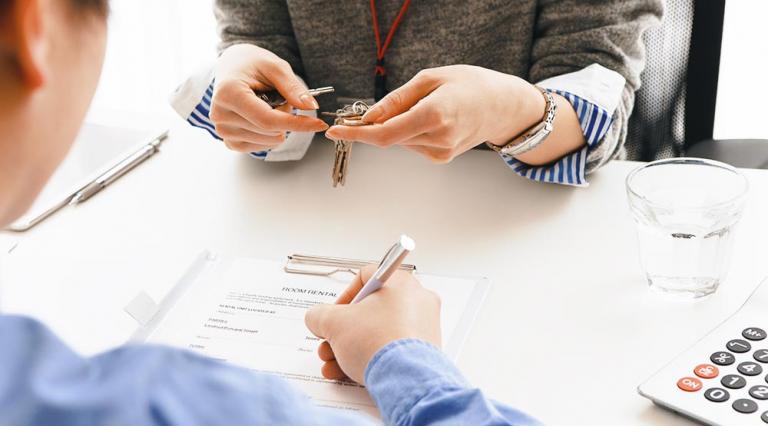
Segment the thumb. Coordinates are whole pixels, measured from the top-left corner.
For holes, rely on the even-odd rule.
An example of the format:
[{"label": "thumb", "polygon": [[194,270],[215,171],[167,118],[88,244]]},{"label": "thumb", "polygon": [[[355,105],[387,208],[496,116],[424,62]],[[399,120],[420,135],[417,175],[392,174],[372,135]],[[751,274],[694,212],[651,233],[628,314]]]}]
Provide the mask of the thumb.
[{"label": "thumb", "polygon": [[363,287],[365,283],[369,280],[376,270],[378,268],[373,265],[367,265],[361,269],[352,282],[337,299],[336,304],[349,304]]},{"label": "thumb", "polygon": [[305,323],[308,329],[316,336],[327,340],[332,332],[345,305],[330,305],[322,304],[311,307],[305,314]]},{"label": "thumb", "polygon": [[434,90],[440,85],[438,79],[433,72],[427,71],[421,71],[413,78],[397,89],[391,92],[370,108],[361,119],[367,123],[381,123],[410,109],[418,102]]},{"label": "thumb", "polygon": [[288,63],[283,61],[277,63],[266,72],[265,75],[274,87],[287,101],[293,107],[304,110],[315,110],[319,108],[317,101],[308,92],[308,88],[294,72]]}]

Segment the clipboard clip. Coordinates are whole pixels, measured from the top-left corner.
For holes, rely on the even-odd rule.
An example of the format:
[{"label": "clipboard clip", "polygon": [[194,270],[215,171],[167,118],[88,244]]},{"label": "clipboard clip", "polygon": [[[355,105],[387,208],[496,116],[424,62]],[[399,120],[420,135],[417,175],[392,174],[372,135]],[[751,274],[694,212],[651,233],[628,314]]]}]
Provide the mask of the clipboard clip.
[{"label": "clipboard clip", "polygon": [[[370,265],[376,265],[380,263],[376,261],[369,261],[341,258],[296,254],[288,255],[284,270],[286,273],[328,277],[342,273],[348,273],[355,276],[361,268]],[[402,264],[399,269],[413,274],[416,270],[416,266],[411,264]]]}]

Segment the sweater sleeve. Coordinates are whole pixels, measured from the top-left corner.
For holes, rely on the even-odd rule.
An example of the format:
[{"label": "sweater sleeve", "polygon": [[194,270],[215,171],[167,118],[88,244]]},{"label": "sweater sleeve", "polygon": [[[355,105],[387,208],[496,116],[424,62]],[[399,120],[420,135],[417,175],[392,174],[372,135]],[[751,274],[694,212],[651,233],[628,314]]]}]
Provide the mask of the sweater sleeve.
[{"label": "sweater sleeve", "polygon": [[245,43],[255,45],[271,51],[283,59],[289,62],[294,72],[300,76],[304,76],[304,71],[296,39],[294,35],[291,18],[285,1],[277,0],[215,0],[214,9],[220,38],[219,52],[232,45]]},{"label": "sweater sleeve", "polygon": [[[557,91],[567,92],[595,105],[602,107],[611,115],[610,125],[599,140],[593,142],[587,151],[584,174],[588,174],[613,159],[623,156],[623,145],[626,138],[628,120],[633,109],[635,92],[640,88],[640,75],[645,65],[645,54],[642,36],[645,30],[659,23],[663,12],[663,0],[541,0],[538,6],[535,36],[533,44],[529,80],[535,82],[548,82],[544,86]],[[572,78],[558,82],[558,77],[594,68],[594,64],[618,74],[623,80],[613,99],[605,99],[605,91],[600,89],[607,84],[604,78],[583,82],[575,89]],[[566,87],[558,87],[558,83],[565,83]]]}]

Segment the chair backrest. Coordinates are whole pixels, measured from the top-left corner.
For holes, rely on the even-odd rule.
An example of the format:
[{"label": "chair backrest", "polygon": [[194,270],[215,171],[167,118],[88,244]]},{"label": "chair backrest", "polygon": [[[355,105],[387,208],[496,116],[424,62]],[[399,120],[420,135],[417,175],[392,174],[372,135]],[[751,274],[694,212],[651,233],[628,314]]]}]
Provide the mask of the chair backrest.
[{"label": "chair backrest", "polygon": [[641,75],[642,87],[637,91],[634,110],[629,122],[626,146],[628,159],[646,161],[684,155],[688,146],[705,139],[711,139],[713,131],[725,4],[725,0],[667,0],[666,12],[663,25],[650,30],[643,35],[646,48],[646,67]]}]

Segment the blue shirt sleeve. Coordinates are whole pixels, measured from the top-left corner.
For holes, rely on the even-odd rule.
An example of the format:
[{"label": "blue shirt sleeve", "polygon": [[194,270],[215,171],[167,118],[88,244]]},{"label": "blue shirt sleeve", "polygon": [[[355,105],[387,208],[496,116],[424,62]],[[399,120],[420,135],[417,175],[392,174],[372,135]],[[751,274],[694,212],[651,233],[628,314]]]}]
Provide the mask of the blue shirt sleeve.
[{"label": "blue shirt sleeve", "polygon": [[519,175],[538,182],[555,183],[576,186],[587,186],[586,171],[587,158],[590,153],[603,139],[612,125],[612,115],[601,107],[587,101],[580,97],[565,91],[555,90],[551,92],[559,94],[569,101],[577,114],[586,142],[585,147],[560,159],[552,164],[538,167],[528,165],[510,156],[502,154],[502,158],[513,171]]},{"label": "blue shirt sleeve", "polygon": [[[84,358],[71,351],[46,328],[36,321],[22,317],[0,316],[0,424],[55,425],[65,426],[91,424],[133,425],[300,424],[327,425],[353,425],[370,424],[367,418],[342,411],[319,407],[285,381],[275,376],[254,373],[185,351],[157,346],[128,346],[91,358]],[[470,424],[475,425],[533,425],[538,423],[522,413],[504,405],[487,400],[479,390],[469,386],[456,369],[435,347],[417,340],[400,340],[392,343],[380,351],[369,364],[366,374],[366,383],[387,424],[400,425]]]},{"label": "blue shirt sleeve", "polygon": [[67,426],[100,424],[119,425],[216,425],[280,424],[349,425],[370,424],[365,418],[337,410],[319,407],[284,380],[270,375],[257,374],[184,351],[164,347],[142,346],[128,346],[91,358],[83,358],[71,351],[39,322],[20,317],[0,316],[0,424],[49,425]]},{"label": "blue shirt sleeve", "polygon": [[[207,132],[214,138],[219,141],[223,140],[216,131],[214,123],[210,120],[210,112],[213,93],[213,89],[215,81],[212,81],[206,90],[201,100],[190,113],[186,120],[191,125]],[[267,157],[268,151],[250,152],[251,157],[263,160]]]},{"label": "blue shirt sleeve", "polygon": [[407,339],[393,342],[378,352],[371,361],[366,369],[365,378],[367,389],[378,405],[386,424],[391,425],[472,425],[476,426],[493,425],[539,425],[537,421],[521,412],[510,407],[487,399],[479,389],[471,387],[452,363],[438,349],[423,341]]}]

